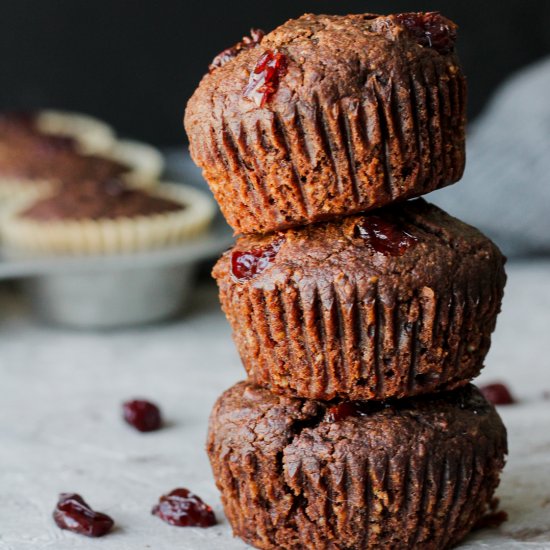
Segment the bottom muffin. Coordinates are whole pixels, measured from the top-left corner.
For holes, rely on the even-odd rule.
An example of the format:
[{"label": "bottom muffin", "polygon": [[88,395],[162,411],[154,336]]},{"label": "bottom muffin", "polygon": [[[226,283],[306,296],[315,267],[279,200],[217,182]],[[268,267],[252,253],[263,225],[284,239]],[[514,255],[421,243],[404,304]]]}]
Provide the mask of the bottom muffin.
[{"label": "bottom muffin", "polygon": [[505,462],[507,447],[506,431],[496,411],[472,384],[451,392],[384,403],[344,402],[337,404],[280,396],[242,381],[220,396],[211,415],[208,440],[208,452],[225,511],[236,535],[259,549],[360,550],[370,548],[410,549],[416,548],[441,550],[452,546],[462,539],[488,508]]}]

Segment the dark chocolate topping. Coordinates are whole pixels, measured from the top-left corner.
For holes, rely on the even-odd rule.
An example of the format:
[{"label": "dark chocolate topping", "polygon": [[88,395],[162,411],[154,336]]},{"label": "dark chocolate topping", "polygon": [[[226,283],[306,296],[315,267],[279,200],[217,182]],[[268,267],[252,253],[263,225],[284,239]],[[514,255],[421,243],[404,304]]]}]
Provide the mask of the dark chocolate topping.
[{"label": "dark chocolate topping", "polygon": [[85,179],[103,180],[117,177],[128,171],[129,167],[119,162],[103,157],[79,153],[77,140],[70,136],[43,133],[36,124],[36,113],[14,112],[0,114],[0,176],[20,179],[68,182],[81,181]]},{"label": "dark chocolate topping", "polygon": [[183,210],[185,206],[175,201],[140,190],[129,188],[117,180],[103,181],[86,180],[76,184],[65,185],[53,196],[40,200],[21,213],[21,217],[38,221],[71,220],[96,220],[106,218],[110,219],[163,214]]}]

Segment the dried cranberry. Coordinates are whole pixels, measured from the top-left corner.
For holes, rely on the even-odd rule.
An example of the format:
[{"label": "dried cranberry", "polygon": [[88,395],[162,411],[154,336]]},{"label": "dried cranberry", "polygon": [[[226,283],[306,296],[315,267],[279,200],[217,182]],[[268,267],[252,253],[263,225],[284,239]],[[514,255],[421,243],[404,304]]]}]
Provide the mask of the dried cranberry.
[{"label": "dried cranberry", "polygon": [[250,75],[248,84],[243,93],[245,97],[255,102],[257,106],[262,107],[278,89],[280,78],[286,74],[287,64],[287,60],[286,56],[278,51],[267,50],[259,59],[255,68]]},{"label": "dried cranberry", "polygon": [[80,495],[73,493],[61,493],[57,505],[53,513],[54,520],[58,527],[80,534],[91,537],[100,537],[106,534],[112,529],[114,522],[112,518],[105,514],[93,511]]},{"label": "dried cranberry", "polygon": [[457,35],[456,31],[457,27],[454,23],[437,12],[417,13],[413,12],[411,13],[402,13],[395,16],[398,21],[408,29],[420,45],[432,48],[442,54],[448,53],[452,51],[456,41]]},{"label": "dried cranberry", "polygon": [[501,510],[499,511],[491,512],[486,514],[479,519],[474,525],[472,529],[477,530],[487,528],[496,528],[498,527],[508,520],[508,512]]},{"label": "dried cranberry", "polygon": [[418,240],[417,238],[405,230],[401,228],[395,223],[384,219],[376,215],[370,215],[363,218],[354,228],[355,237],[363,239],[374,251],[391,256],[399,256],[405,253],[407,249],[415,244]]},{"label": "dried cranberry", "polygon": [[148,432],[160,429],[162,425],[162,418],[160,410],[156,405],[148,401],[136,399],[123,403],[123,412],[125,421],[141,432]]},{"label": "dried cranberry", "polygon": [[152,513],[171,525],[184,527],[188,526],[209,527],[216,524],[216,519],[211,507],[204,503],[201,498],[184,488],[178,488],[161,497],[158,504],[152,509]]},{"label": "dried cranberry", "polygon": [[508,387],[501,383],[494,383],[483,386],[479,388],[481,392],[488,401],[495,405],[505,405],[514,404],[516,401],[512,395]]},{"label": "dried cranberry", "polygon": [[244,36],[241,41],[231,47],[224,50],[215,57],[209,67],[209,71],[211,72],[224,65],[243,51],[253,48],[261,42],[265,34],[264,30],[258,29],[250,29],[250,36]]},{"label": "dried cranberry", "polygon": [[248,280],[261,273],[266,269],[277,254],[282,244],[282,240],[277,240],[265,247],[253,249],[246,251],[241,251],[237,250],[232,252],[231,261],[232,274],[235,279],[240,282]]},{"label": "dried cranberry", "polygon": [[336,422],[344,420],[349,417],[366,416],[371,409],[366,403],[353,401],[346,401],[333,406],[327,409],[326,415],[325,417],[328,422]]}]

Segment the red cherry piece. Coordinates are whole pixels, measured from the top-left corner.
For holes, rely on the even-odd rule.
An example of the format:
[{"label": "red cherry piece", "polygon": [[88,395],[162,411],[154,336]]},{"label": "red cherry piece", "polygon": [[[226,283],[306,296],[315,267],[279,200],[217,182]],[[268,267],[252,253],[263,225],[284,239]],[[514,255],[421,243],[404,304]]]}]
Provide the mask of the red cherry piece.
[{"label": "red cherry piece", "polygon": [[258,29],[250,29],[250,36],[244,36],[241,41],[219,53],[213,60],[209,67],[209,73],[224,65],[243,51],[253,48],[261,42],[265,34],[264,30]]},{"label": "red cherry piece", "polygon": [[232,252],[231,261],[232,275],[237,281],[242,282],[248,280],[265,271],[277,254],[282,244],[282,240],[278,240],[265,247],[253,249],[246,251],[242,251],[236,250]]},{"label": "red cherry piece", "polygon": [[80,495],[73,493],[61,493],[57,505],[53,513],[54,520],[59,528],[90,537],[100,537],[105,535],[112,529],[114,522],[112,518],[105,514],[93,511]]},{"label": "red cherry piece", "polygon": [[363,239],[369,247],[370,247],[376,252],[392,256],[400,256],[404,254],[406,250],[415,244],[418,240],[417,238],[394,223],[375,215],[371,215],[363,218],[355,227],[355,237]]},{"label": "red cherry piece", "polygon": [[201,527],[206,528],[216,524],[216,519],[211,507],[204,503],[201,498],[184,488],[178,488],[161,497],[158,504],[152,509],[152,513],[171,525],[183,527]]},{"label": "red cherry piece", "polygon": [[266,103],[277,90],[279,85],[280,79],[286,74],[287,66],[287,60],[286,56],[278,51],[267,50],[260,58],[250,75],[248,84],[243,93],[244,97],[253,101],[259,107],[263,107]]},{"label": "red cherry piece", "polygon": [[421,46],[432,48],[442,54],[447,54],[453,50],[457,36],[456,29],[456,25],[446,18],[442,16],[439,12],[413,13],[400,13],[395,16],[398,21],[407,28]]},{"label": "red cherry piece", "polygon": [[128,401],[123,404],[123,412],[125,421],[141,432],[148,432],[157,430],[162,427],[162,416],[159,408],[154,403],[144,400],[135,399],[135,400]]},{"label": "red cherry piece", "polygon": [[488,401],[495,405],[508,405],[516,403],[516,400],[515,400],[507,386],[501,383],[494,383],[483,386],[479,388],[481,392]]},{"label": "red cherry piece", "polygon": [[369,412],[369,408],[366,404],[361,402],[348,401],[346,402],[342,402],[327,409],[326,416],[326,420],[330,422],[336,422],[344,420],[350,417],[366,416]]}]

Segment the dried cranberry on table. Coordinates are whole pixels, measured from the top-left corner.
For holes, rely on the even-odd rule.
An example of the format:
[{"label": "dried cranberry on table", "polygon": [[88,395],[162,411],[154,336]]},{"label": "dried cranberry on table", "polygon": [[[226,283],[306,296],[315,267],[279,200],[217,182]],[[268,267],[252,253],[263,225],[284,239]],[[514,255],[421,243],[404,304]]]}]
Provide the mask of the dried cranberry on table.
[{"label": "dried cranberry on table", "polygon": [[243,37],[241,41],[219,53],[213,60],[209,67],[209,71],[211,72],[218,68],[220,68],[243,51],[253,48],[261,42],[265,34],[263,30],[254,28],[250,30],[250,36]]},{"label": "dried cranberry on table", "polygon": [[125,421],[141,432],[145,432],[156,431],[162,427],[162,417],[161,412],[157,405],[149,401],[140,399],[135,399],[125,402],[123,405],[123,413]]},{"label": "dried cranberry on table", "polygon": [[105,535],[112,529],[114,522],[112,518],[103,513],[94,511],[84,500],[81,496],[75,493],[61,493],[57,505],[53,513],[54,520],[59,528],[90,537],[100,537]]},{"label": "dried cranberry on table", "polygon": [[498,510],[500,502],[500,499],[495,497],[491,501],[487,513],[478,520],[473,526],[472,530],[477,530],[487,528],[496,528],[500,526],[504,522],[508,521],[508,514],[503,510]]},{"label": "dried cranberry on table", "polygon": [[453,49],[457,38],[456,25],[446,18],[442,16],[439,12],[412,12],[410,13],[402,13],[395,16],[400,23],[407,28],[421,46],[432,48],[442,54],[450,53]]},{"label": "dried cranberry on table", "polygon": [[248,280],[265,271],[277,254],[282,244],[282,238],[262,248],[257,248],[246,251],[236,250],[232,252],[231,259],[231,263],[232,275],[237,281],[242,282]]},{"label": "dried cranberry on table", "polygon": [[204,503],[201,498],[184,488],[177,488],[160,498],[158,504],[152,509],[152,513],[164,521],[174,526],[187,527],[200,527],[204,528],[213,526],[217,523],[214,513],[211,507]]},{"label": "dried cranberry on table", "polygon": [[508,405],[516,403],[516,401],[507,386],[502,383],[493,383],[482,386],[479,388],[481,392],[488,401],[495,405]]},{"label": "dried cranberry on table", "polygon": [[505,522],[508,521],[508,513],[502,510],[499,511],[491,512],[481,517],[474,525],[473,530],[476,530],[488,528],[497,528]]},{"label": "dried cranberry on table", "polygon": [[249,81],[243,93],[244,97],[253,101],[259,107],[263,107],[277,90],[279,85],[280,79],[286,74],[287,68],[287,59],[285,55],[278,51],[267,50],[259,59],[254,69],[250,74]]}]

